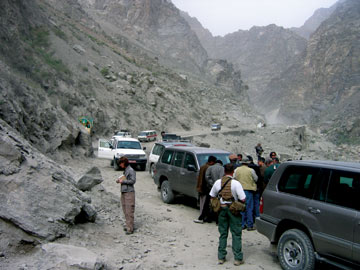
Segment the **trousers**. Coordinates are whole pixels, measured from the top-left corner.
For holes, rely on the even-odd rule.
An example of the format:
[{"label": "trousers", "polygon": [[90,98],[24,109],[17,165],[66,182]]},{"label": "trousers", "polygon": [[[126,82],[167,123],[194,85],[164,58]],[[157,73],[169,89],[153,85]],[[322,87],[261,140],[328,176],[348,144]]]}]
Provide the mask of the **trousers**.
[{"label": "trousers", "polygon": [[134,222],[135,202],[135,192],[122,192],[121,195],[121,203],[123,212],[125,217],[126,223],[126,228],[128,232],[133,232],[134,228]]},{"label": "trousers", "polygon": [[228,207],[222,207],[219,213],[218,220],[218,228],[220,235],[219,239],[218,254],[218,259],[225,259],[227,253],[226,249],[227,245],[228,232],[230,228],[232,235],[232,249],[234,256],[234,260],[243,260],[242,243],[242,233],[241,220],[241,216],[234,216],[230,211]]}]

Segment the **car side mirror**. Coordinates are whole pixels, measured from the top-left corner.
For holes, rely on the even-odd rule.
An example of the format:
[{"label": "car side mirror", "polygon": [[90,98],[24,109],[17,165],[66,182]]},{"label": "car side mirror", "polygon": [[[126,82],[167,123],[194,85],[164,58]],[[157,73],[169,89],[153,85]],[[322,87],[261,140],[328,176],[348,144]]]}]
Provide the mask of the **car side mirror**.
[{"label": "car side mirror", "polygon": [[188,165],[187,168],[188,171],[191,171],[196,172],[197,171],[195,166],[193,165]]},{"label": "car side mirror", "polygon": [[146,150],[146,147],[143,147],[143,150]]}]

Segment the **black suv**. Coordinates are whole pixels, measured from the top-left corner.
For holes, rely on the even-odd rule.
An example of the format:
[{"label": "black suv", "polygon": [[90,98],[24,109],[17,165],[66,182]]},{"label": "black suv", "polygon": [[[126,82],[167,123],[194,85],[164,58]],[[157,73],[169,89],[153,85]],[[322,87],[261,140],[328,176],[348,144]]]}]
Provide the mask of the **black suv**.
[{"label": "black suv", "polygon": [[199,147],[184,147],[171,147],[165,148],[156,164],[154,175],[154,181],[155,183],[161,191],[161,198],[165,203],[169,203],[173,202],[176,194],[182,194],[191,197],[196,198],[198,197],[198,193],[196,189],[198,172],[200,167],[206,163],[210,155],[214,156],[223,162],[223,164],[229,163],[229,152],[223,150]]},{"label": "black suv", "polygon": [[315,269],[316,260],[323,261],[343,269],[360,269],[360,163],[353,163],[326,161],[291,161],[280,165],[271,178],[262,196],[262,207],[260,217],[256,219],[257,230],[269,238],[272,243],[277,243],[278,256],[282,269]]}]

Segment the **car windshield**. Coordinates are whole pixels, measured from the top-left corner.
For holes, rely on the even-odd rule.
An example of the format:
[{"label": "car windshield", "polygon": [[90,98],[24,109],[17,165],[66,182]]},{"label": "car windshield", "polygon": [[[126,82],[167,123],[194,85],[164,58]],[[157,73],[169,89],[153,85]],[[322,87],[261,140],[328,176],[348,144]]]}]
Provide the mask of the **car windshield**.
[{"label": "car windshield", "polygon": [[118,132],[117,131],[116,136],[125,136],[125,132]]},{"label": "car windshield", "polygon": [[117,148],[132,149],[141,149],[141,146],[139,142],[133,141],[118,141],[117,146]]},{"label": "car windshield", "polygon": [[147,135],[146,132],[141,132],[140,131],[139,136],[146,136]]},{"label": "car windshield", "polygon": [[229,154],[223,153],[207,153],[205,154],[197,154],[198,161],[200,166],[204,165],[208,160],[209,156],[215,156],[217,159],[222,161],[224,165],[230,162],[229,158]]}]

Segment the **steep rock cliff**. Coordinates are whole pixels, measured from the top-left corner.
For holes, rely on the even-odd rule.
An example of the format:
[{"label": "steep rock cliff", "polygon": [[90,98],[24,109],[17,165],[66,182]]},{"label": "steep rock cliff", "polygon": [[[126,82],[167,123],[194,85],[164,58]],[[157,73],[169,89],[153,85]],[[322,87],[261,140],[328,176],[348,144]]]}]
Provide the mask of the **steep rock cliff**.
[{"label": "steep rock cliff", "polygon": [[263,108],[278,108],[278,120],[289,122],[295,121],[309,123],[323,123],[324,131],[330,133],[338,141],[358,138],[359,126],[359,101],[360,79],[360,2],[355,0],[348,0],[339,6],[328,19],[323,22],[318,29],[311,37],[308,43],[306,51],[299,62],[269,84],[269,95]]}]

